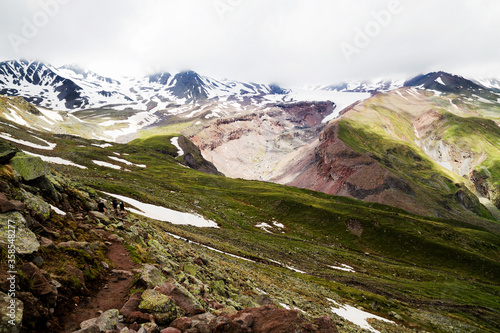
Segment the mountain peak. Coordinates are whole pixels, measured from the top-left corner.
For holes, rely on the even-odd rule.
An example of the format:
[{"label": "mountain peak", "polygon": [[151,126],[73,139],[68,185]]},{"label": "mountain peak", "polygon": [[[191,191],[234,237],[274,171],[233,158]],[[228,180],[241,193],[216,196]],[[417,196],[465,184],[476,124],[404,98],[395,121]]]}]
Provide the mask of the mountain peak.
[{"label": "mountain peak", "polygon": [[404,85],[406,87],[414,86],[412,87],[420,87],[431,90],[435,90],[443,92],[453,92],[468,91],[472,92],[477,91],[484,89],[484,88],[476,83],[461,76],[452,74],[442,71],[436,72],[431,72],[427,74],[421,74],[405,82]]}]

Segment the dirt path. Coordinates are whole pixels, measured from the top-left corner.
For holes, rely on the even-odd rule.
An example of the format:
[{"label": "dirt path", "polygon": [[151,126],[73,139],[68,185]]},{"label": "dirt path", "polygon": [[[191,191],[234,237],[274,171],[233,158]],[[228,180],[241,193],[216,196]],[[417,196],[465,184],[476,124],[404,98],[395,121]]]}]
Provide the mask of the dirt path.
[{"label": "dirt path", "polygon": [[139,266],[132,261],[129,253],[121,242],[113,241],[107,248],[106,256],[111,261],[114,266],[110,266],[109,272],[105,275],[104,280],[97,293],[92,293],[92,295],[80,301],[74,311],[69,315],[64,326],[65,331],[71,331],[79,328],[79,324],[83,321],[89,319],[94,318],[99,316],[99,311],[105,311],[111,309],[120,309],[124,304],[129,293],[133,278],[133,269]]}]

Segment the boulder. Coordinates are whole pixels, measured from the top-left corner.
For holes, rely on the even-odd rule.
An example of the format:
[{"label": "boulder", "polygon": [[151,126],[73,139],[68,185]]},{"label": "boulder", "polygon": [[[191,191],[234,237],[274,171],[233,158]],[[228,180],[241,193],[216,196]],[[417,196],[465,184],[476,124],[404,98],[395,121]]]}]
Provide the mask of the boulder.
[{"label": "boulder", "polygon": [[8,200],[4,193],[0,193],[0,213],[3,213],[14,210],[15,211],[20,211],[24,209],[25,208],[25,204],[19,201],[15,200]]},{"label": "boulder", "polygon": [[49,309],[37,298],[33,294],[29,292],[19,292],[15,295],[23,302],[24,308],[23,318],[25,319],[25,326],[32,326],[29,328],[34,329],[39,325],[44,323],[48,320],[49,316]]},{"label": "boulder", "polygon": [[76,279],[84,290],[86,290],[85,280],[83,271],[75,267],[68,265],[67,264],[64,268],[65,272],[68,277]]},{"label": "boulder", "polygon": [[142,270],[140,279],[146,284],[148,288],[154,288],[155,286],[159,286],[163,284],[168,280],[162,275],[160,270],[154,266],[149,264],[145,264]]},{"label": "boulder", "polygon": [[10,160],[10,164],[14,170],[18,172],[24,181],[31,181],[36,179],[45,175],[49,172],[49,168],[47,163],[40,158],[22,153],[18,153]]},{"label": "boulder", "polygon": [[201,306],[197,299],[186,289],[181,285],[175,282],[169,283],[167,282],[159,287],[159,291],[163,294],[169,296],[174,300],[176,305],[182,309],[190,315],[194,315],[204,313],[205,309]]},{"label": "boulder", "polygon": [[307,332],[338,333],[335,325],[331,319],[324,317],[318,318],[311,322],[297,310],[276,309],[270,306],[263,306],[258,308],[250,308],[242,310],[236,313],[215,318],[211,321],[210,326],[211,332],[217,333],[230,332],[278,333],[296,332],[300,331]]},{"label": "boulder", "polygon": [[0,291],[0,333],[17,333],[21,332],[22,322],[24,307],[23,302],[15,298],[11,298],[6,294]]},{"label": "boulder", "polygon": [[45,221],[50,218],[51,210],[51,206],[42,198],[27,191],[21,190],[16,197],[18,199],[24,202],[26,206],[30,211],[32,216],[37,218],[41,221]]},{"label": "boulder", "polygon": [[142,291],[138,291],[131,295],[127,301],[120,310],[119,313],[125,317],[128,317],[132,312],[137,311],[138,307],[142,300]]},{"label": "boulder", "polygon": [[54,292],[51,284],[46,278],[41,270],[37,266],[30,262],[27,262],[20,267],[20,270],[24,273],[25,277],[29,280],[29,284],[31,287],[31,291],[34,295],[39,297],[44,296],[48,296]]},{"label": "boulder", "polygon": [[168,328],[163,329],[159,332],[162,333],[181,333],[183,332],[177,329],[172,327],[168,327]]},{"label": "boulder", "polygon": [[148,323],[143,324],[141,328],[139,329],[138,333],[158,333],[160,332],[159,328],[157,324],[152,322],[148,322]]},{"label": "boulder", "polygon": [[11,241],[12,239],[15,246],[15,252],[18,254],[30,254],[39,250],[40,245],[36,238],[35,234],[28,228],[26,220],[20,212],[8,212],[8,213],[0,214],[0,247],[8,248],[9,244],[12,245]]},{"label": "boulder", "polygon": [[2,140],[0,140],[0,164],[4,164],[8,162],[15,156],[18,151],[19,153],[19,149],[10,143],[6,141]]},{"label": "boulder", "polygon": [[110,218],[108,216],[103,213],[96,211],[90,211],[89,214],[90,217],[97,220],[102,223],[106,225],[109,225],[111,222]]},{"label": "boulder", "polygon": [[175,302],[172,298],[162,294],[154,289],[147,289],[142,295],[142,300],[138,308],[144,312],[154,314],[159,324],[163,325],[171,323],[175,319],[184,315],[185,311],[176,306]]},{"label": "boulder", "polygon": [[101,314],[101,316],[96,320],[96,324],[99,328],[100,331],[103,332],[110,330],[115,330],[117,325],[119,322],[119,310],[117,309],[110,309]]}]

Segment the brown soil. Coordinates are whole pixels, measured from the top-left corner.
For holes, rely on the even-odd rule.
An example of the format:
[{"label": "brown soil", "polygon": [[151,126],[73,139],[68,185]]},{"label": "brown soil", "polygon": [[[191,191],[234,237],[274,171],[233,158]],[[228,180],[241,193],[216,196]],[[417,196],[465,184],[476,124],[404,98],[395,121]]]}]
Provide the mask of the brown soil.
[{"label": "brown soil", "polygon": [[131,285],[132,285],[133,275],[112,273],[112,270],[118,270],[132,272],[133,269],[139,267],[132,260],[130,255],[123,244],[116,241],[108,243],[106,256],[111,262],[110,269],[99,284],[95,287],[90,296],[80,300],[75,308],[66,317],[62,319],[62,326],[66,332],[72,331],[78,329],[81,322],[99,316],[99,311],[105,311],[111,309],[120,309],[124,304],[128,296]]}]

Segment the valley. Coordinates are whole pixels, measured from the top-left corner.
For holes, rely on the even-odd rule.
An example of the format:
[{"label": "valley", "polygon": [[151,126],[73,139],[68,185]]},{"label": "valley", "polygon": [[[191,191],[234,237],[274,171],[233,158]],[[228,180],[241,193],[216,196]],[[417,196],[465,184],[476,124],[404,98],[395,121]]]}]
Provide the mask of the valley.
[{"label": "valley", "polygon": [[[30,304],[28,294],[37,295],[28,277],[22,277],[18,290],[23,290],[24,311],[37,306],[54,312],[19,319],[26,330],[43,323],[48,331],[64,331],[73,297],[92,297],[104,291],[103,277],[111,275],[108,255],[118,243],[123,244],[135,264],[126,266],[129,295],[114,301],[138,298],[133,312],[122,310],[122,328],[153,323],[164,328],[180,319],[226,329],[248,329],[242,318],[251,316],[256,324],[269,313],[311,332],[361,332],[363,328],[372,332],[450,332],[496,332],[499,327],[500,224],[497,220],[500,188],[500,105],[497,92],[441,72],[426,78],[445,87],[426,84],[425,78],[404,83],[359,87],[345,86],[307,94],[323,97],[316,101],[277,86],[216,81],[189,71],[181,75],[159,74],[148,79],[152,86],[135,90],[140,99],[129,95],[130,89],[118,88],[118,80],[93,78],[87,85],[108,84],[121,93],[103,102],[95,102],[83,87],[76,100],[40,100],[4,95],[14,88],[4,88],[0,103],[0,132],[6,157],[2,160],[0,185],[8,200],[18,200],[30,208],[17,210],[33,227],[31,239],[40,249],[19,255],[19,262],[30,263],[40,255],[46,276],[62,285],[55,304],[40,296]],[[99,200],[111,201],[114,196],[126,202],[127,215],[93,213]],[[157,304],[164,294],[174,297],[169,287],[188,298],[192,307],[183,307],[180,301]],[[176,223],[170,212],[146,213],[146,208],[156,210],[167,208],[181,214],[179,219],[210,222],[197,227],[191,223]],[[58,268],[68,265],[84,272],[83,280],[66,279]],[[347,313],[360,310],[371,320],[352,322]],[[42,236],[58,246],[41,245]],[[111,308],[84,319],[100,318]],[[2,247],[2,270],[6,264],[6,250]],[[15,160],[31,159],[26,168]],[[59,215],[50,205],[67,214]]]}]

